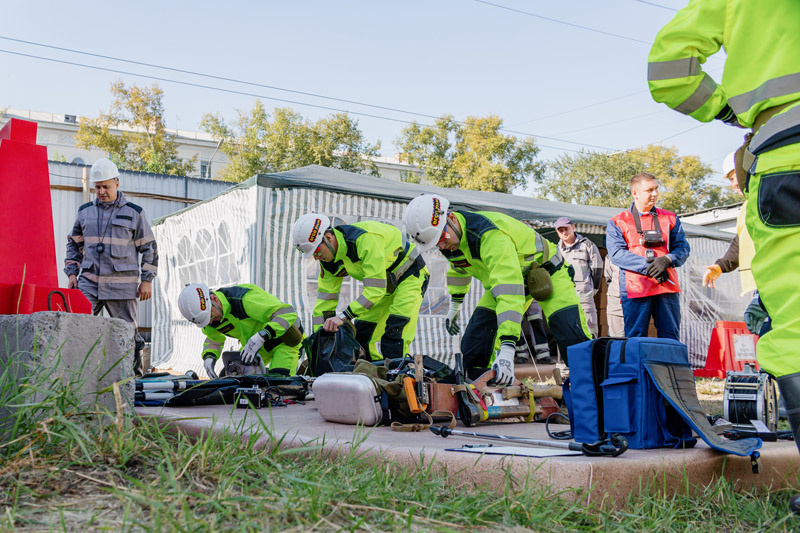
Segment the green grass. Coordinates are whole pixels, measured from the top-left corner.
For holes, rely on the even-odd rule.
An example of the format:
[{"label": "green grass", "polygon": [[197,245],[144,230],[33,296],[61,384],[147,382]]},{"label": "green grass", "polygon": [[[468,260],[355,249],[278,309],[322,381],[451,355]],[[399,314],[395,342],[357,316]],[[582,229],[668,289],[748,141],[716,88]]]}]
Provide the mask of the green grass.
[{"label": "green grass", "polygon": [[[666,494],[657,481],[642,487],[625,501],[611,505],[595,492],[587,505],[587,495],[577,490],[559,494],[531,479],[516,479],[507,473],[505,489],[500,492],[464,483],[427,461],[418,469],[404,469],[362,453],[357,443],[336,457],[324,451],[320,442],[297,449],[280,447],[282,436],[271,434],[267,423],[248,433],[240,428],[194,439],[170,429],[154,419],[128,415],[118,422],[112,413],[80,409],[72,386],[64,385],[53,390],[41,401],[25,402],[26,382],[13,384],[0,378],[0,401],[18,406],[13,416],[14,437],[0,445],[0,530],[41,531],[137,531],[327,531],[339,529],[377,531],[413,530],[660,531],[788,531],[800,528],[800,520],[787,514],[787,501],[793,491],[737,491],[724,479],[690,496]],[[266,449],[256,445],[265,438],[270,444]]]}]

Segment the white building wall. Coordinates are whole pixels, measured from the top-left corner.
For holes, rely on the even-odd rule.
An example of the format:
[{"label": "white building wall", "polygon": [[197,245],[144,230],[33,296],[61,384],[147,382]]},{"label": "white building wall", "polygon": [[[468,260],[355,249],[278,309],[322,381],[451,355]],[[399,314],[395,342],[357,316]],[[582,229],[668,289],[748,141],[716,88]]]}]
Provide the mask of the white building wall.
[{"label": "white building wall", "polygon": [[701,226],[708,227],[736,234],[736,228],[737,218],[742,204],[710,209],[697,212],[680,215],[681,222]]}]

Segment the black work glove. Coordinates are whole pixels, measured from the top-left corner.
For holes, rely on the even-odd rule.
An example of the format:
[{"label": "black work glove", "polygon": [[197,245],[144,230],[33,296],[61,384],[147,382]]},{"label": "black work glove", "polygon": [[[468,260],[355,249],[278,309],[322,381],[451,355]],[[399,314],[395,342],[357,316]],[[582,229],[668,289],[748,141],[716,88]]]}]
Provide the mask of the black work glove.
[{"label": "black work glove", "polygon": [[648,258],[647,261],[650,265],[647,270],[646,275],[655,279],[658,283],[662,283],[668,279],[668,269],[672,263],[670,259],[666,255],[653,258]]},{"label": "black work glove", "polygon": [[720,120],[724,123],[731,126],[742,128],[745,128],[739,122],[737,117],[735,113],[730,106],[726,104],[724,108],[719,112],[715,119]]}]

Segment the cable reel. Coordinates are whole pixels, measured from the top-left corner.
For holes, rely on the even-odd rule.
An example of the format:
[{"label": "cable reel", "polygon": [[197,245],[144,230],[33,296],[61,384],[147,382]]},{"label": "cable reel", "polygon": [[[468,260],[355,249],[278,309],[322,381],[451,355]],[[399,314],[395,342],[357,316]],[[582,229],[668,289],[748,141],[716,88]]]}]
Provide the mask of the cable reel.
[{"label": "cable reel", "polygon": [[725,383],[723,402],[723,417],[739,429],[753,429],[752,421],[761,421],[771,433],[776,431],[778,419],[778,406],[776,382],[770,375],[762,371],[756,371],[754,363],[746,363],[741,372],[728,371]]}]

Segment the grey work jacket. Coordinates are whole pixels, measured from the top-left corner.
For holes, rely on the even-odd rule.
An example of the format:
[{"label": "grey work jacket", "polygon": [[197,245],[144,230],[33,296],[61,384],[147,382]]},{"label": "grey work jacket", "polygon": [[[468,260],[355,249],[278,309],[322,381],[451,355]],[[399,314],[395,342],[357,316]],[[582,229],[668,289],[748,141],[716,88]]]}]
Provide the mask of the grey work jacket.
[{"label": "grey work jacket", "polygon": [[574,280],[579,296],[593,296],[599,287],[603,268],[603,262],[598,249],[596,245],[576,232],[576,240],[570,245],[566,245],[563,241],[559,241],[558,247],[566,258],[568,263],[574,267]]},{"label": "grey work jacket", "polygon": [[[117,200],[107,205],[96,199],[79,207],[77,217],[71,233],[68,237],[64,272],[68,275],[80,275],[78,285],[81,290],[100,300],[137,299],[140,272],[137,255],[141,254],[141,281],[151,281],[157,274],[158,257],[155,239],[145,213],[141,207],[127,201],[122,192],[118,192]],[[100,242],[103,249],[102,253],[97,252]]]}]

